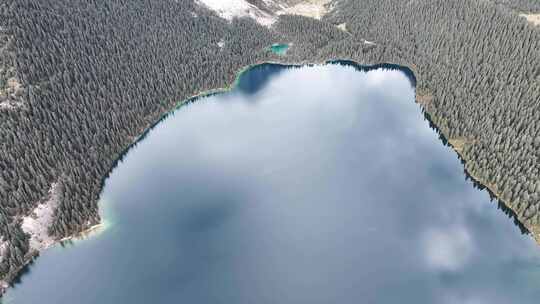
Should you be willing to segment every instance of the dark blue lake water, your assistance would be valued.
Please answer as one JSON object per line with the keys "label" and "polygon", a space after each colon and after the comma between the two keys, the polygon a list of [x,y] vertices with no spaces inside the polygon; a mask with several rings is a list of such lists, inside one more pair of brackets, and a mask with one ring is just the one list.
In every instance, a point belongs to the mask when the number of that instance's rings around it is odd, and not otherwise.
{"label": "dark blue lake water", "polygon": [[402,303],[457,304],[540,303],[540,250],[489,197],[488,192],[477,189],[466,178],[457,155],[440,140],[414,101],[414,88],[403,72],[378,69],[368,72],[348,66],[332,65],[297,68],[264,65],[253,69],[242,77],[238,88],[230,93],[201,99],[178,110],[153,129],[146,138],[130,151],[107,180],[100,203],[107,226],[104,231],[86,239],[45,251],[6,295],[4,303],[101,304],[194,303],[201,304]]}

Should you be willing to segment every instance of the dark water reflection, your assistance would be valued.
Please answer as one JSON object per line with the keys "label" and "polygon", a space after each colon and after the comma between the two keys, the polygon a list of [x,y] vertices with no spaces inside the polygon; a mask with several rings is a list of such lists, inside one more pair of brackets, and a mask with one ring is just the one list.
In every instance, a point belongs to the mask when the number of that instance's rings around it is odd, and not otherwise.
{"label": "dark water reflection", "polygon": [[102,202],[110,227],[100,235],[64,248],[59,247],[45,252],[6,296],[14,303],[225,303],[422,303],[459,304],[538,303],[540,296],[540,252],[530,237],[522,234],[512,221],[491,202],[487,192],[476,189],[465,179],[462,166],[454,152],[442,144],[414,102],[414,91],[405,75],[397,71],[360,72],[350,67],[330,65],[286,70],[276,66],[250,71],[270,75],[249,75],[241,81],[265,81],[264,86],[254,83],[246,87],[259,86],[257,90],[210,97],[182,108],[152,131],[146,139],[130,152],[107,181]]}

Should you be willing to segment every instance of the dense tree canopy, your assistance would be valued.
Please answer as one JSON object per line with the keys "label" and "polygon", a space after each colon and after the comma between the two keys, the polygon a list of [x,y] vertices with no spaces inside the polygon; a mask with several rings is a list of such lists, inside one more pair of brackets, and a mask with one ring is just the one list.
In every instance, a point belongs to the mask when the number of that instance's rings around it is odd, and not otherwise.
{"label": "dense tree canopy", "polygon": [[[241,67],[266,60],[283,60],[289,62],[317,62],[337,58],[354,60],[366,64],[389,62],[410,66],[418,77],[417,91],[422,99],[421,104],[450,142],[457,143],[470,173],[489,186],[512,208],[529,228],[540,226],[540,110],[540,30],[519,17],[514,10],[538,10],[538,2],[534,0],[453,1],[437,0],[339,0],[334,3],[335,9],[321,21],[299,16],[283,16],[269,29],[249,19],[224,20],[192,1],[154,0],[5,0],[0,3],[0,237],[0,279],[11,280],[20,268],[34,253],[29,249],[28,238],[20,227],[21,218],[46,199],[52,184],[60,184],[59,204],[50,233],[58,238],[82,231],[99,220],[97,203],[103,180],[118,158],[142,132],[183,100],[205,90],[226,87]],[[293,42],[294,46],[286,57],[280,59],[267,50],[270,44],[283,41]],[[346,24],[346,32],[338,28],[338,24]]]}
{"label": "dense tree canopy", "polygon": [[495,3],[516,11],[526,13],[539,13],[540,11],[540,0],[490,0]]}

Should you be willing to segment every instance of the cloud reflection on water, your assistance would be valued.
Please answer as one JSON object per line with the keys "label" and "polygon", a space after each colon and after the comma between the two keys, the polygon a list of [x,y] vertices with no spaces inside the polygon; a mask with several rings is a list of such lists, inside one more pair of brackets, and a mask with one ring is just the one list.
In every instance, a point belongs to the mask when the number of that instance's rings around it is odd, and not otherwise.
{"label": "cloud reflection on water", "polygon": [[[94,241],[83,250],[77,247],[44,255],[33,267],[32,273],[12,294],[23,304],[42,298],[50,299],[49,303],[154,303],[169,303],[181,300],[194,303],[441,303],[537,303],[540,291],[533,278],[540,278],[538,248],[529,237],[520,235],[518,228],[489,201],[487,193],[473,188],[471,182],[465,181],[462,167],[453,151],[442,145],[434,131],[429,128],[414,100],[414,91],[402,72],[377,70],[366,73],[347,67],[331,65],[281,70],[270,77],[255,75],[245,81],[268,79],[266,85],[252,84],[260,90],[239,91],[203,99],[182,108],[152,131],[146,139],[129,153],[107,182],[104,195],[116,215],[115,234]],[[79,281],[91,282],[93,296],[81,299]],[[67,289],[56,293],[48,276]]]}

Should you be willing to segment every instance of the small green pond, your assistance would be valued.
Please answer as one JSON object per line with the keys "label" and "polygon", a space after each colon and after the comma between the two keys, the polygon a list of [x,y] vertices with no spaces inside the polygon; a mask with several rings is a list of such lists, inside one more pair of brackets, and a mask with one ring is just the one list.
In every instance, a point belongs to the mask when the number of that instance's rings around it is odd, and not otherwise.
{"label": "small green pond", "polygon": [[273,53],[279,55],[285,55],[290,47],[289,44],[273,44],[270,48]]}

